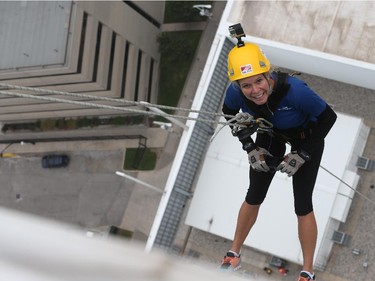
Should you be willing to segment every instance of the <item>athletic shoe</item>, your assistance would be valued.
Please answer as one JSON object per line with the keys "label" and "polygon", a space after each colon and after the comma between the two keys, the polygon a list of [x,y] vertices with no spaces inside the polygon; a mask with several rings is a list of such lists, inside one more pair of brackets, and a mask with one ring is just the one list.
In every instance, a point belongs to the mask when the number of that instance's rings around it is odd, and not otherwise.
{"label": "athletic shoe", "polygon": [[310,275],[307,272],[303,271],[301,271],[300,275],[297,281],[306,281],[315,280],[315,273],[311,279]]}
{"label": "athletic shoe", "polygon": [[227,271],[235,271],[241,268],[241,261],[240,256],[236,257],[234,253],[230,252],[228,252],[224,257],[221,265],[220,266],[220,270]]}

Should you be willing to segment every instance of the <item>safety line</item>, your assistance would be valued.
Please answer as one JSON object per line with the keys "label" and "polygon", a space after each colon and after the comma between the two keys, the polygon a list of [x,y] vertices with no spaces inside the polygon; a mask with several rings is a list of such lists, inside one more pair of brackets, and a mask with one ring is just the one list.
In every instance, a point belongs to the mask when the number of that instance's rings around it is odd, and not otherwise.
{"label": "safety line", "polygon": [[[129,112],[153,116],[157,115],[163,117],[177,118],[196,121],[218,125],[220,124],[223,126],[217,130],[211,138],[210,143],[224,126],[229,125],[236,127],[244,127],[240,124],[230,123],[235,119],[233,115],[228,115],[220,113],[197,110],[163,105],[153,104],[148,102],[142,101],[139,102],[122,99],[118,99],[75,93],[37,88],[13,85],[0,83],[0,87],[11,89],[27,91],[31,91],[35,93],[39,93],[55,95],[60,95],[77,97],[98,100],[106,101],[137,106],[152,107],[161,109],[174,110],[211,115],[213,116],[230,118],[230,120],[225,122],[214,120],[183,116],[164,113],[160,113],[128,108],[105,105],[86,102],[69,100],[42,96],[4,91],[0,90],[0,94],[10,96],[14,96],[55,102],[73,104],[83,106],[114,110]],[[321,165],[320,167],[348,187],[356,193],[370,202],[375,205],[375,202],[363,194],[352,187],[337,176]]]}
{"label": "safety line", "polygon": [[[148,115],[152,115],[152,116],[156,115],[164,117],[179,118],[181,119],[197,121],[205,123],[215,124],[219,124],[228,125],[228,122],[225,122],[214,120],[198,118],[193,117],[176,115],[165,113],[160,113],[148,111],[129,108],[113,106],[93,103],[87,102],[68,100],[64,99],[33,95],[19,93],[4,91],[0,91],[0,94],[10,96],[14,96],[18,97],[35,99],[49,101],[62,103],[73,104],[88,107],[92,107],[97,108],[114,110],[141,114]],[[231,125],[240,127],[244,125],[236,124],[231,124]]]}
{"label": "safety line", "polygon": [[[119,99],[104,97],[89,95],[85,94],[73,93],[61,91],[52,90],[37,88],[21,86],[0,83],[0,87],[5,87],[3,88],[11,89],[27,91],[31,91],[35,93],[40,93],[56,95],[61,95],[77,97],[98,100],[109,101],[119,103],[132,105],[137,106],[145,106],[152,107],[169,110],[176,110],[180,111],[198,113],[216,116],[232,118],[234,115],[230,115],[214,112],[205,111],[185,108],[154,104],[148,102],[142,101],[136,102],[138,101],[131,101],[123,99]],[[177,116],[172,116],[175,117]]]}
{"label": "safety line", "polygon": [[375,201],[372,200],[365,195],[358,191],[347,183],[331,172],[327,169],[321,165],[320,166],[321,168],[334,177],[348,187],[356,193],[370,202],[375,205]]}

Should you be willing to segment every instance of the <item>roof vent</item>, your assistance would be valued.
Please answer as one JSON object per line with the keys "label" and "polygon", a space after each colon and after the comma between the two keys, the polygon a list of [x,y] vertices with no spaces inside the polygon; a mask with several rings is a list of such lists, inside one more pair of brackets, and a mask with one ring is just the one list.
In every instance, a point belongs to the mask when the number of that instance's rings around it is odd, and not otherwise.
{"label": "roof vent", "polygon": [[334,231],[333,235],[332,236],[332,241],[338,244],[345,245],[347,245],[349,243],[351,236],[343,232],[338,231]]}
{"label": "roof vent", "polygon": [[368,170],[373,170],[375,165],[375,162],[372,160],[371,160],[368,158],[360,156],[357,161],[356,166],[361,169]]}

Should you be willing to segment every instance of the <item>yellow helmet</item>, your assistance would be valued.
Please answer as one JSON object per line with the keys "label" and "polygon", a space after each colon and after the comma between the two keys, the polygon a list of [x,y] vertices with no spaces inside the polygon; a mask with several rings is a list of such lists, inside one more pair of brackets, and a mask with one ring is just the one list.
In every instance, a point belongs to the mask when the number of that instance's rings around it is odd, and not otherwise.
{"label": "yellow helmet", "polygon": [[255,44],[251,43],[245,43],[245,45],[240,47],[236,46],[229,52],[228,57],[228,76],[230,81],[234,81],[267,72],[270,70],[270,63],[260,48],[260,47]]}

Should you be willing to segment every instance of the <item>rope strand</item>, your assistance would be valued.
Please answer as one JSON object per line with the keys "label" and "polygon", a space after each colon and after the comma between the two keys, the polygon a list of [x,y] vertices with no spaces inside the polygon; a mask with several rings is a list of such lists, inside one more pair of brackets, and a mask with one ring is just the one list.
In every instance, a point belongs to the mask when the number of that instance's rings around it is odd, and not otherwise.
{"label": "rope strand", "polygon": [[[244,125],[232,122],[241,120],[236,120],[236,116],[213,112],[176,107],[154,104],[143,101],[138,102],[136,101],[130,101],[122,99],[118,99],[75,93],[28,87],[0,83],[0,94],[8,96],[12,96],[35,99],[54,102],[72,104],[89,107],[114,110],[155,116],[156,115],[163,117],[180,118],[180,119],[197,121],[210,124],[222,125],[213,135],[210,139],[210,143],[227,124],[234,127],[243,127]],[[184,112],[204,114],[216,117],[224,117],[230,119],[225,122],[221,121],[176,115],[165,113],[161,113],[153,112],[131,108],[112,106],[87,102],[48,97],[38,95],[24,94],[6,91],[3,91],[4,88],[9,89],[19,90],[51,95],[59,95],[76,97],[101,101],[106,101],[136,106],[149,107],[153,107],[161,109],[182,111]],[[363,194],[352,187],[337,176],[321,165],[320,167],[324,170],[337,179],[356,193],[373,204],[375,205],[375,202]],[[255,120],[261,129],[268,130],[272,129],[272,124],[265,120],[260,118]]]}
{"label": "rope strand", "polygon": [[[142,110],[131,108],[120,107],[107,105],[99,104],[88,102],[68,100],[64,99],[40,96],[18,93],[5,91],[0,91],[0,94],[8,96],[13,96],[25,98],[29,98],[41,100],[48,101],[63,103],[78,105],[88,107],[89,107],[114,110],[128,112],[141,114],[153,116],[157,115],[158,116],[176,118],[187,120],[199,121],[200,122],[212,124],[223,124],[227,126],[228,122],[223,122],[214,120],[198,118],[193,117],[176,115],[165,113],[160,113]],[[232,124],[235,126],[241,126],[243,125],[237,124]],[[140,105],[145,104],[141,102]]]}
{"label": "rope strand", "polygon": [[365,195],[358,191],[347,183],[331,172],[326,168],[321,165],[320,166],[320,167],[332,176],[338,180],[346,186],[352,190],[363,198],[367,200],[371,203],[375,205],[375,201],[372,200]]}
{"label": "rope strand", "polygon": [[52,95],[57,95],[70,96],[98,100],[108,101],[112,102],[132,105],[137,106],[148,106],[157,108],[161,109],[172,110],[176,110],[186,112],[190,112],[199,113],[216,116],[221,117],[221,116],[231,118],[234,116],[232,115],[228,115],[220,113],[185,108],[154,104],[148,102],[142,101],[139,102],[135,101],[131,101],[123,99],[119,99],[104,97],[75,93],[60,91],[29,87],[13,85],[8,84],[0,83],[0,87],[17,90],[30,91],[36,93],[40,93]]}

